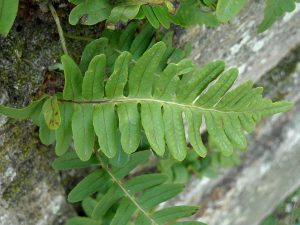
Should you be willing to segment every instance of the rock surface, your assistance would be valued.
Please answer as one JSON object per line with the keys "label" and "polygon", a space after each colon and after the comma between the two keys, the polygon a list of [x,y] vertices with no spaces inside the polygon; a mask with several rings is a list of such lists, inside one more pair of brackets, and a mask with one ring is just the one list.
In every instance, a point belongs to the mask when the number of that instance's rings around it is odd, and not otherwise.
{"label": "rock surface", "polygon": [[300,41],[300,4],[298,4],[296,10],[280,19],[269,29],[265,33],[257,34],[257,28],[263,18],[264,2],[263,0],[257,1],[249,1],[248,5],[243,9],[239,16],[238,16],[229,23],[221,26],[216,29],[206,29],[202,27],[194,27],[187,30],[184,34],[180,36],[179,42],[183,42],[190,41],[193,45],[192,57],[200,66],[212,60],[219,59],[225,60],[228,66],[234,66],[238,67],[241,75],[239,79],[251,79],[256,81],[265,73],[277,65],[280,60],[290,52]]}
{"label": "rock surface", "polygon": [[[287,114],[276,116],[266,121],[258,127],[254,135],[250,137],[251,144],[239,168],[224,171],[218,179],[212,180],[205,179],[201,180],[193,179],[187,188],[188,190],[176,203],[185,202],[201,204],[203,208],[196,216],[212,225],[255,225],[268,213],[274,208],[279,201],[300,185],[299,163],[298,163],[300,144],[300,128],[296,121],[300,121],[300,97],[299,93],[300,67],[295,61],[300,59],[298,51],[289,52],[300,43],[300,11],[299,7],[294,13],[287,15],[266,32],[258,35],[256,31],[257,24],[261,21],[263,8],[262,1],[251,1],[246,9],[233,21],[215,30],[198,27],[189,29],[185,34],[180,35],[180,42],[188,40],[193,43],[192,57],[200,65],[214,59],[221,58],[227,61],[229,66],[237,65],[242,73],[242,79],[252,79],[267,87],[267,92],[273,99],[280,99],[285,97],[295,102],[295,108]],[[67,217],[75,213],[73,208],[65,202],[65,193],[59,174],[52,170],[50,166],[50,159],[54,157],[52,147],[46,147],[40,144],[35,127],[29,122],[20,122],[0,116],[0,224],[6,225],[63,224]],[[0,103],[18,106],[24,106],[33,98],[38,89],[43,91],[43,85],[46,75],[46,68],[57,61],[62,52],[59,44],[55,26],[51,19],[40,12],[36,14],[29,13],[29,17],[18,19],[10,36],[6,39],[0,39]],[[269,73],[265,73],[276,66],[287,54],[289,58],[284,60],[285,66],[279,65],[278,69]],[[82,43],[72,41],[71,49],[81,49]],[[75,28],[65,28],[70,31]]]}
{"label": "rock surface", "polygon": [[[0,225],[33,225],[64,224],[66,219],[75,214],[73,207],[66,202],[65,191],[59,174],[51,168],[51,163],[55,156],[53,147],[46,147],[40,143],[36,127],[29,121],[18,121],[1,116],[0,118]],[[41,11],[38,5],[28,1],[21,1],[19,16],[9,36],[5,39],[0,37],[0,103],[17,107],[25,106],[38,95],[51,91],[51,80],[46,72],[47,68],[57,62],[63,53],[60,44],[55,24],[50,14]],[[85,42],[71,41],[69,46],[73,55],[79,55]],[[88,32],[81,27],[79,32],[68,26],[64,29],[80,33]],[[58,74],[58,78],[63,77]]]}
{"label": "rock surface", "polygon": [[[0,224],[7,225],[30,225],[37,224],[41,225],[52,224],[63,224],[66,218],[75,212],[65,201],[65,192],[60,183],[59,175],[51,168],[51,160],[54,156],[52,147],[48,148],[40,144],[36,128],[29,121],[21,122],[0,117]],[[32,19],[25,19],[23,18],[16,21],[13,32],[5,39],[0,39],[0,94],[1,104],[8,104],[21,107],[27,105],[43,82],[46,69],[57,60],[61,52],[60,46],[58,40],[55,26],[40,20],[36,18]]]}

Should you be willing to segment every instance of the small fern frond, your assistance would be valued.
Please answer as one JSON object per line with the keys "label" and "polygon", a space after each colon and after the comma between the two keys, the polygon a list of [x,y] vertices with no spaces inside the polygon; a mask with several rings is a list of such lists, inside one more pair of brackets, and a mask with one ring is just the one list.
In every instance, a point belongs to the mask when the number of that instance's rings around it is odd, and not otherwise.
{"label": "small fern frond", "polygon": [[92,0],[88,1],[78,0],[68,0],[72,3],[76,5],[72,10],[69,16],[69,24],[75,25],[79,22],[86,25],[92,25],[106,20],[107,27],[114,29],[117,23],[126,23],[134,19],[142,19],[146,18],[153,27],[157,29],[161,26],[168,29],[172,23],[184,26],[199,24],[204,24],[210,26],[218,26],[218,21],[216,17],[212,12],[212,8],[211,4],[205,4],[195,0],[187,0],[180,2],[180,6],[177,6],[172,1],[166,0],[155,0],[133,1],[121,2],[118,1],[113,3],[107,0],[99,1]]}
{"label": "small fern frond", "polygon": [[[67,225],[84,224],[102,224],[101,221],[111,209],[115,211],[114,216],[108,224],[127,225],[131,220],[134,224],[147,225],[154,224],[158,225],[167,224],[179,224],[175,222],[179,219],[193,215],[198,209],[198,207],[192,206],[178,206],[157,210],[155,210],[159,203],[169,200],[179,194],[182,190],[184,186],[177,184],[165,183],[167,179],[167,175],[157,174],[150,174],[134,176],[129,179],[124,179],[131,171],[139,165],[143,164],[148,161],[149,151],[141,151],[131,155],[131,160],[124,166],[119,168],[115,167],[111,168],[104,157],[97,155],[98,165],[102,167],[97,169],[78,183],[68,196],[68,201],[73,202],[82,201],[82,206],[88,217],[74,217],[68,221]],[[72,157],[68,157],[62,156],[63,159],[58,158],[53,164],[55,169],[70,169],[71,163],[74,168],[78,168]],[[88,197],[98,192],[102,195],[96,198]],[[201,222],[187,221],[196,225],[203,225]],[[89,165],[95,165],[91,161]],[[63,160],[65,164],[60,164]],[[76,161],[81,164],[79,159]],[[184,224],[187,222],[181,222]]]}
{"label": "small fern frond", "polygon": [[[110,28],[114,29],[117,23],[126,23],[134,19],[142,19],[146,18],[153,27],[157,29],[161,26],[168,29],[171,23],[185,27],[192,25],[203,24],[212,27],[216,27],[221,23],[225,23],[229,21],[240,12],[247,2],[246,0],[229,0],[209,1],[187,0],[182,0],[179,4],[175,4],[167,0],[150,0],[142,1],[118,2],[114,4],[107,0],[99,1],[92,0],[88,1],[78,0],[68,0],[77,6],[71,11],[69,18],[70,24],[74,25],[79,22],[86,25],[92,25],[104,21]],[[299,0],[267,0],[264,13],[264,19],[258,28],[258,32],[263,32],[269,28],[276,20],[287,12],[291,12],[295,9],[296,3],[300,2]]]}

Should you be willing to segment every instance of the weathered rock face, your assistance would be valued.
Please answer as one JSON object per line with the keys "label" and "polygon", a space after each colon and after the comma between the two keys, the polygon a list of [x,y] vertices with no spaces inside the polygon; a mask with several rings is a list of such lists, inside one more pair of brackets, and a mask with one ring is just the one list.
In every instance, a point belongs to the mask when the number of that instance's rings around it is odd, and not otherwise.
{"label": "weathered rock face", "polygon": [[186,33],[180,36],[180,42],[190,41],[193,45],[192,57],[200,66],[212,60],[219,59],[225,60],[229,66],[235,66],[239,68],[241,74],[240,79],[251,79],[256,81],[269,70],[277,65],[280,60],[292,49],[300,42],[300,31],[299,27],[300,21],[300,4],[293,13],[287,14],[273,25],[269,30],[261,34],[257,34],[257,28],[263,17],[264,1],[259,1],[249,1],[247,6],[240,15],[227,24],[225,24],[216,29],[206,29],[202,27],[195,27],[188,29]]}
{"label": "weathered rock face", "polygon": [[[65,197],[65,190],[61,183],[61,179],[58,173],[51,168],[51,163],[54,158],[54,149],[40,144],[36,127],[30,121],[17,121],[0,116],[0,225],[29,225],[64,224],[65,220],[76,213],[71,205],[67,204]],[[62,53],[55,24],[50,14],[41,12],[39,6],[27,1],[22,1],[20,8],[20,15],[8,37],[0,39],[0,104],[4,104],[19,107],[27,105],[31,100],[35,98],[34,94],[42,94],[49,89],[49,85],[44,82],[47,76],[46,71],[48,67],[58,61]],[[69,45],[72,54],[79,55],[85,43],[72,40]],[[88,29],[80,29],[80,33],[88,32]],[[64,30],[73,30],[69,26]]]}
{"label": "weathered rock face", "polygon": [[[295,107],[291,112],[274,117],[261,124],[250,138],[251,143],[240,167],[224,171],[218,179],[212,180],[204,179],[200,181],[196,179],[192,179],[187,188],[187,192],[180,197],[177,201],[204,205],[202,209],[196,217],[213,225],[249,225],[258,224],[261,219],[274,208],[279,201],[300,185],[299,163],[300,133],[300,101],[299,88],[300,66],[295,62],[300,60],[299,51],[289,52],[300,43],[300,9],[286,16],[269,30],[262,34],[256,34],[256,27],[262,17],[263,1],[251,1],[246,9],[233,21],[215,30],[200,28],[192,28],[180,36],[180,42],[188,40],[193,43],[192,57],[200,65],[214,59],[225,59],[230,66],[238,66],[242,74],[242,79],[253,79],[262,85],[267,87],[266,91],[271,98],[278,99],[285,97],[295,102]],[[52,147],[46,147],[40,144],[35,127],[29,122],[19,122],[0,116],[0,224],[7,225],[56,224],[63,224],[66,218],[75,213],[74,209],[66,203],[64,190],[59,174],[52,170],[50,164],[54,156]],[[25,106],[44,82],[46,68],[57,60],[62,53],[59,43],[55,25],[50,16],[39,11],[37,14],[30,14],[30,18],[23,17],[16,22],[14,30],[7,39],[0,39],[0,103],[18,106]],[[78,55],[83,43],[79,43],[72,40],[70,48],[77,50],[71,51]],[[276,66],[285,56],[289,57],[275,70],[265,73]],[[75,28],[64,28],[71,32]],[[85,32],[80,28],[80,33]]]}
{"label": "weathered rock face", "polygon": [[[58,175],[51,167],[51,160],[54,157],[52,148],[48,148],[40,144],[35,126],[28,122],[19,122],[2,117],[0,117],[0,224],[6,225],[57,224],[63,224],[63,220],[75,211],[66,203],[64,190],[60,184],[60,180]],[[57,60],[61,52],[56,29],[54,24],[46,23],[36,18],[31,18],[25,19],[24,18],[17,20],[12,33],[5,39],[0,39],[0,94],[1,104],[9,104],[19,106],[24,106],[33,98],[32,94],[36,92],[43,82],[46,68]]]}

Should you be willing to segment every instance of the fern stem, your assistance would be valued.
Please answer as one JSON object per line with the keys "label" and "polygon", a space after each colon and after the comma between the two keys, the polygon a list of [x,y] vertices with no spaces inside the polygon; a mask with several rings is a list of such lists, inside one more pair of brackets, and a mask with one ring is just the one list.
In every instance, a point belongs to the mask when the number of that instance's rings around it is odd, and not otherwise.
{"label": "fern stem", "polygon": [[[149,98],[134,98],[126,97],[124,98],[114,99],[94,100],[70,100],[58,99],[59,102],[67,102],[75,104],[99,104],[101,105],[115,103],[125,103],[134,102],[138,103],[145,102],[156,103],[173,105],[178,106],[184,108],[192,108],[196,110],[205,111],[216,112],[225,114],[240,113],[244,113],[249,111],[223,111],[211,108],[203,108],[203,107],[192,104],[186,104],[173,101]],[[251,112],[255,111],[256,110],[251,110]]]}
{"label": "fern stem", "polygon": [[113,181],[114,182],[116,183],[123,192],[128,199],[135,205],[140,212],[144,214],[144,216],[148,218],[150,220],[152,225],[159,225],[151,215],[143,209],[143,207],[137,202],[136,198],[129,193],[123,185],[121,181],[116,177],[114,175],[110,170],[108,166],[103,162],[99,153],[96,153],[96,156],[101,165],[102,168],[106,171]]}
{"label": "fern stem", "polygon": [[67,33],[64,33],[64,37],[71,39],[83,41],[90,42],[96,39],[93,38],[84,36],[75,35]]}
{"label": "fern stem", "polygon": [[64,37],[64,33],[62,29],[60,21],[56,11],[51,2],[49,2],[49,8],[56,24],[60,39],[60,42],[63,50],[66,55],[69,55],[68,52],[66,45],[66,42]]}

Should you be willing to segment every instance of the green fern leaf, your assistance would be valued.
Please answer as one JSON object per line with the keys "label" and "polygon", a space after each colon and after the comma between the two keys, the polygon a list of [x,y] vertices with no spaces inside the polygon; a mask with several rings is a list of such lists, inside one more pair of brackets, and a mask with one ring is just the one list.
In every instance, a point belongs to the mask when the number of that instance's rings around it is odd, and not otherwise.
{"label": "green fern leaf", "polygon": [[80,20],[81,24],[89,25],[93,25],[99,22],[106,20],[108,17],[112,8],[112,7],[108,0],[95,1],[91,0],[86,0],[88,1],[77,1],[74,3],[78,4],[71,12],[69,16],[69,23],[72,25],[76,25]]}
{"label": "green fern leaf", "polygon": [[118,147],[117,144],[117,136],[116,117],[113,104],[108,104],[103,107],[99,106],[94,107],[93,119],[93,123],[97,137],[98,137],[100,149],[104,152],[104,154],[110,158],[113,158],[117,152]]}
{"label": "green fern leaf", "polygon": [[179,8],[177,12],[173,17],[172,15],[172,21],[176,24],[186,27],[194,25],[205,25],[211,27],[216,27],[220,24],[214,12],[214,9],[212,10],[203,9],[201,6],[199,8],[199,1],[195,0],[181,0]]}
{"label": "green fern leaf", "polygon": [[91,156],[94,149],[95,132],[93,126],[93,106],[91,105],[86,104],[84,105],[76,105],[74,106],[74,110],[72,118],[72,130],[75,150],[77,153],[80,159],[84,161],[88,160]]}
{"label": "green fern leaf", "polygon": [[13,25],[15,19],[17,15],[19,0],[0,0],[0,35],[7,36],[10,30]]}
{"label": "green fern leaf", "polygon": [[83,97],[87,100],[94,100],[103,98],[104,94],[104,84],[103,79],[104,81],[105,74],[106,56],[102,54],[102,55],[95,56],[91,61],[83,79],[82,88],[82,93]]}
{"label": "green fern leaf", "polygon": [[71,124],[73,112],[73,107],[71,104],[65,103],[67,104],[59,104],[59,109],[61,117],[61,124],[55,131],[55,136],[56,140],[55,151],[58,156],[63,155],[68,149],[72,141],[72,129]]}
{"label": "green fern leaf", "polygon": [[[171,64],[160,74],[156,73],[160,59],[164,54],[166,47],[163,42],[159,42],[149,49],[137,60],[128,77],[128,96],[119,94],[118,98],[113,97],[91,102],[99,110],[109,106],[110,112],[108,118],[114,114],[115,109],[118,113],[120,122],[121,142],[124,152],[131,153],[137,149],[140,141],[140,123],[143,128],[151,146],[158,155],[163,155],[165,151],[165,143],[174,158],[181,161],[185,158],[187,150],[183,114],[192,128],[188,127],[188,133],[193,147],[200,156],[205,156],[206,150],[202,142],[199,131],[203,116],[212,141],[226,155],[232,154],[234,148],[246,148],[246,140],[242,130],[244,129],[249,132],[253,130],[255,125],[261,118],[274,113],[288,110],[292,104],[285,102],[274,103],[261,97],[261,88],[252,89],[246,82],[249,89],[245,95],[240,95],[245,84],[229,92],[229,91],[237,77],[238,72],[235,68],[223,73],[224,63],[220,61],[207,64],[202,69],[183,75],[182,79],[178,76],[185,72],[186,67],[185,63]],[[100,147],[105,143],[104,136],[107,132],[103,132],[102,136],[99,140],[100,148],[108,157],[113,157],[117,148],[116,146],[110,155],[105,147]],[[107,123],[99,122],[99,126],[94,119],[94,127],[102,126]],[[110,119],[109,124],[116,124],[117,117]],[[125,87],[124,80],[127,75],[120,77],[123,79],[121,90]],[[230,107],[226,105],[229,101],[237,101]],[[139,104],[141,108],[141,118],[138,109]],[[154,76],[158,77],[157,82],[154,82]],[[188,66],[188,71],[192,71],[192,67]],[[115,125],[111,131],[115,133]],[[110,133],[109,137],[116,137]]]}
{"label": "green fern leaf", "polygon": [[65,82],[63,94],[64,99],[69,100],[77,99],[81,98],[82,94],[82,80],[83,78],[80,70],[76,63],[74,62],[72,58],[67,55],[65,55],[61,57],[61,59],[64,69],[65,78]]}
{"label": "green fern leaf", "polygon": [[114,98],[123,97],[123,93],[128,77],[128,70],[129,64],[131,60],[131,54],[128,52],[124,52],[120,54],[120,55],[116,60],[113,73],[111,75],[107,81],[105,88],[106,94],[109,98]]}
{"label": "green fern leaf", "polygon": [[86,197],[82,202],[81,204],[85,214],[89,217],[91,217],[93,210],[97,204],[98,202],[91,197]]}
{"label": "green fern leaf", "polygon": [[[106,173],[102,170],[96,170],[88,176],[84,178],[81,182],[77,184],[73,190],[69,193],[68,200],[71,202],[76,202],[81,201],[92,194],[104,188],[108,185],[112,183],[110,179],[108,179],[108,174]],[[148,159],[149,155],[149,152],[145,151],[141,152],[139,152],[134,154],[131,159],[126,165],[126,167],[114,168],[113,172],[115,175],[117,179],[121,179],[125,177],[128,173],[138,165],[141,164],[145,163]],[[61,162],[66,160],[60,160],[60,158],[58,158],[58,162]],[[65,158],[63,155],[61,158]],[[94,162],[91,163],[94,164]],[[57,165],[56,168],[58,168]],[[98,163],[99,165],[99,160]]]}
{"label": "green fern leaf", "polygon": [[61,119],[59,107],[56,96],[55,96],[46,100],[44,104],[42,109],[47,126],[52,130],[54,130],[60,127],[61,121]]}
{"label": "green fern leaf", "polygon": [[142,125],[145,131],[147,137],[150,144],[154,150],[159,156],[163,156],[164,152],[165,152],[164,125],[163,119],[161,111],[161,104],[153,103],[143,103],[145,104],[141,104],[141,117]]}
{"label": "green fern leaf", "polygon": [[143,6],[142,9],[142,11],[144,15],[148,20],[151,25],[156,29],[158,29],[160,25],[160,24],[153,11],[151,7],[149,6]]}
{"label": "green fern leaf", "polygon": [[142,8],[145,15],[149,22],[154,28],[158,29],[160,25],[168,29],[170,27],[171,17],[166,6],[143,6]]}
{"label": "green fern leaf", "polygon": [[141,139],[141,135],[140,132],[141,128],[140,115],[138,111],[137,105],[133,103],[128,103],[130,104],[120,105],[118,109],[119,124],[119,128],[121,133],[121,143],[123,148],[125,152],[129,154],[135,152],[138,147]]}
{"label": "green fern leaf", "polygon": [[[102,168],[94,171],[80,182],[71,192],[68,197],[69,201],[74,202],[84,199],[82,204],[88,217],[76,217],[69,220],[67,224],[77,224],[74,222],[89,221],[102,221],[110,210],[116,210],[111,220],[106,222],[109,224],[127,224],[131,221],[134,221],[134,224],[154,224],[158,225],[163,224],[174,224],[179,219],[193,215],[198,209],[198,207],[192,206],[177,206],[159,210],[153,209],[160,203],[169,200],[181,192],[184,186],[178,184],[166,184],[167,176],[160,174],[148,174],[135,176],[125,180],[124,177],[137,166],[146,162],[149,156],[149,151],[143,151],[132,154],[132,160],[120,168],[111,168],[105,161],[105,159],[98,154],[97,157]],[[87,197],[96,192],[102,193],[100,197],[95,198]],[[196,222],[193,224],[202,224]]]}
{"label": "green fern leaf", "polygon": [[[58,97],[58,105],[73,105],[73,110],[69,109],[68,118],[62,116],[62,123],[56,130],[57,144],[57,151],[61,154],[67,150],[71,132],[73,137],[75,150],[82,160],[88,160],[94,150],[94,138],[96,134],[100,149],[108,158],[115,159],[119,156],[133,153],[138,149],[144,132],[153,151],[159,156],[163,156],[167,149],[175,159],[181,161],[186,157],[188,141],[192,146],[195,152],[203,158],[206,154],[206,148],[202,141],[199,127],[205,125],[208,131],[210,142],[225,155],[231,155],[236,148],[243,149],[247,146],[244,130],[250,133],[254,130],[256,124],[265,117],[277,113],[287,111],[293,104],[283,101],[274,103],[262,97],[262,88],[252,88],[252,82],[247,82],[231,90],[239,72],[235,69],[230,69],[224,73],[225,64],[221,61],[216,61],[205,65],[200,69],[196,69],[192,62],[188,60],[182,60],[177,63],[161,64],[161,60],[168,61],[166,54],[170,57],[177,51],[160,41],[147,49],[141,57],[130,60],[132,55],[128,52],[115,51],[119,54],[114,65],[108,67],[114,69],[106,82],[104,80],[104,71],[108,62],[103,54],[94,56],[83,79],[80,71],[71,58],[67,56],[62,57],[66,81],[63,98]],[[50,144],[54,142],[53,133],[46,125],[44,117],[40,119],[40,135],[43,143]],[[142,34],[133,40],[133,44],[129,48],[139,41]],[[10,109],[2,107],[2,111],[7,114]],[[19,111],[11,110],[11,115]],[[23,112],[28,116],[29,109]],[[60,138],[59,134],[66,135]],[[88,48],[95,44],[91,43]],[[65,107],[59,106],[60,110]],[[69,118],[72,114],[71,123]],[[102,50],[103,45],[99,45]]]}
{"label": "green fern leaf", "polygon": [[39,123],[39,116],[42,109],[44,102],[50,97],[48,96],[43,96],[43,97],[36,101],[34,101],[29,105],[26,107],[20,109],[8,107],[1,105],[0,106],[0,113],[4,115],[12,118],[21,120],[28,119],[32,119],[35,124],[38,125]]}
{"label": "green fern leaf", "polygon": [[[246,0],[219,0],[219,2],[207,0],[203,1],[193,0],[182,0],[178,5],[166,0],[129,1],[125,2],[115,2],[112,4],[109,0],[102,1],[90,0],[86,1],[76,0],[68,0],[77,6],[71,11],[69,18],[69,22],[73,25],[77,24],[80,20],[81,24],[92,25],[106,20],[106,23],[110,29],[115,29],[115,25],[121,22],[126,23],[134,19],[142,19],[146,18],[153,27],[157,29],[161,26],[167,29],[169,29],[171,23],[185,27],[193,25],[201,25],[203,24],[212,27],[217,27],[220,23],[224,23],[229,21],[240,12],[247,2]],[[263,32],[273,24],[277,18],[281,16],[286,12],[292,12],[295,8],[295,3],[299,2],[299,0],[267,0],[264,19],[258,29],[259,32]]]}
{"label": "green fern leaf", "polygon": [[82,55],[79,67],[82,72],[83,73],[88,70],[88,67],[90,63],[95,56],[100,55],[104,53],[106,48],[107,48],[108,42],[107,38],[100,38],[91,42],[85,47],[83,52]]}
{"label": "green fern leaf", "polygon": [[216,13],[218,20],[220,20],[222,22],[227,22],[233,18],[243,7],[247,1],[245,0],[219,0],[217,6]]}
{"label": "green fern leaf", "polygon": [[[127,163],[128,163],[131,158],[131,155],[126,153],[123,149],[122,147],[120,138],[121,138],[120,132],[121,131],[117,130],[117,151],[114,157],[109,159],[109,162],[112,166],[117,167],[122,167]],[[147,149],[143,147],[145,146],[139,146],[140,149]]]}
{"label": "green fern leaf", "polygon": [[180,218],[192,216],[194,213],[198,211],[198,207],[192,206],[173,206],[175,207],[166,208],[158,211],[153,214],[154,219],[160,223],[158,224],[164,224],[171,221],[175,221]]}
{"label": "green fern leaf", "polygon": [[[212,11],[214,8],[211,4],[205,5],[196,0],[185,0],[180,3],[179,10],[176,12],[175,4],[171,1],[165,0],[130,1],[124,2],[119,1],[112,3],[109,1],[102,1],[90,0],[86,1],[76,0],[68,0],[72,3],[76,5],[69,15],[69,21],[73,26],[79,22],[86,25],[92,25],[106,20],[107,27],[111,29],[115,29],[117,23],[126,23],[134,19],[142,19],[146,18],[153,27],[157,29],[161,26],[169,30],[171,23],[177,24],[183,26],[188,26],[198,24],[203,24],[214,27],[218,25],[219,23]],[[230,10],[234,10],[235,8],[230,7]]]}
{"label": "green fern leaf", "polygon": [[103,180],[107,180],[108,176],[106,174],[103,170],[97,170],[87,176],[69,193],[68,197],[68,201],[71,202],[77,202],[82,200],[86,197],[89,196],[98,191],[104,186],[106,185],[106,182],[103,182]]}
{"label": "green fern leaf", "polygon": [[55,132],[52,130],[50,130],[46,122],[43,114],[41,113],[40,112],[39,119],[39,137],[41,141],[44,145],[49,145],[53,143],[54,143],[55,139]]}
{"label": "green fern leaf", "polygon": [[258,32],[263,32],[273,25],[272,24],[276,21],[277,18],[282,16],[287,12],[291,12],[295,9],[296,5],[297,0],[267,0],[266,3],[264,14],[264,19],[258,28]]}
{"label": "green fern leaf", "polygon": [[75,152],[70,152],[72,151],[68,152],[67,152],[58,158],[52,163],[52,167],[56,170],[68,170],[73,169],[84,168],[96,165],[99,163],[94,154],[88,161],[84,161],[80,160]]}
{"label": "green fern leaf", "polygon": [[134,19],[135,17],[138,13],[140,9],[140,5],[136,5],[126,3],[118,5],[112,9],[110,14],[107,20],[107,23],[111,23],[116,24],[114,23],[121,22],[126,23],[130,20]]}

